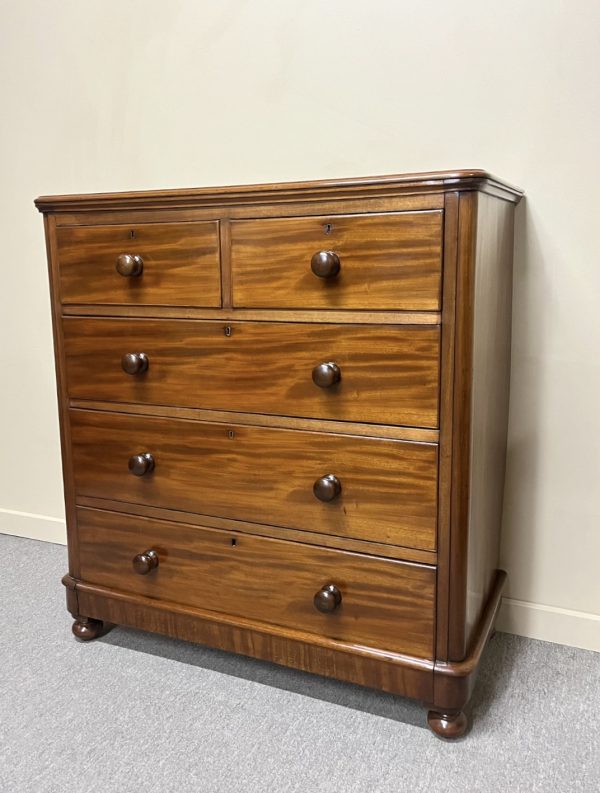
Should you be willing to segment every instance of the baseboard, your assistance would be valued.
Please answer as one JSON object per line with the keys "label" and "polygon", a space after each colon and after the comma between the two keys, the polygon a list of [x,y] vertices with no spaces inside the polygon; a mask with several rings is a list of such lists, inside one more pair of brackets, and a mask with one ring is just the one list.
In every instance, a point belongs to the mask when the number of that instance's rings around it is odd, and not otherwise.
{"label": "baseboard", "polygon": [[6,534],[34,539],[53,543],[66,544],[67,539],[66,532],[66,525],[64,519],[0,508],[0,534]]}
{"label": "baseboard", "polygon": [[600,652],[600,615],[548,606],[509,598],[504,598],[497,624],[498,630],[536,639]]}

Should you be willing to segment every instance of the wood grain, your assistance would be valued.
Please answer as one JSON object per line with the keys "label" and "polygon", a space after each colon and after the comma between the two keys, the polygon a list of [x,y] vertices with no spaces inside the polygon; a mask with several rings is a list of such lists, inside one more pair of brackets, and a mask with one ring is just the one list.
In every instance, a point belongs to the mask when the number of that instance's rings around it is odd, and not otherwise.
{"label": "wood grain", "polygon": [[511,352],[512,268],[514,229],[514,205],[498,202],[482,194],[478,199],[476,260],[475,265],[471,416],[469,531],[467,563],[465,642],[468,648],[495,580],[498,563],[503,506],[508,423]]}
{"label": "wood grain", "polygon": [[443,313],[442,318],[440,387],[440,421],[438,491],[438,549],[439,559],[444,561],[437,568],[436,659],[446,660],[448,656],[449,602],[449,562],[451,547],[451,500],[453,476],[452,449],[452,440],[454,428],[453,415],[454,382],[455,378],[454,355],[456,304],[456,272],[460,193],[447,193],[445,199],[444,221]]}
{"label": "wood grain", "polygon": [[[77,496],[89,496],[284,526],[297,529],[431,550],[435,548],[437,477],[437,449],[436,445],[257,427],[247,427],[74,410],[71,415],[73,453]],[[312,494],[315,480],[332,472],[342,480],[342,495],[331,503],[322,503]],[[143,477],[132,476],[127,469],[130,456],[143,452],[151,453],[155,460],[155,471]]]}
{"label": "wood grain", "polygon": [[[68,549],[69,574],[79,577],[79,563],[78,536],[75,509],[75,493],[69,414],[69,403],[67,391],[67,372],[60,302],[58,260],[56,240],[56,220],[54,216],[45,216],[44,220],[51,306],[58,411],[61,443],[61,456]],[[72,604],[72,598],[67,602]]]}
{"label": "wood grain", "polygon": [[464,658],[459,661],[436,661],[434,668],[434,701],[437,708],[445,710],[454,708],[462,709],[470,698],[474,687],[479,666],[486,645],[493,635],[494,627],[502,602],[502,595],[507,579],[506,572],[496,569],[491,577],[491,584],[477,623],[471,633],[469,646]]}
{"label": "wood grain", "polygon": [[181,606],[173,603],[121,592],[96,585],[78,582],[77,589],[81,612],[109,622],[164,634],[178,639],[203,643],[209,646],[334,678],[375,688],[392,693],[411,696],[428,702],[433,695],[433,662],[429,659],[421,659],[345,643],[323,636],[256,622],[242,617],[233,618],[221,613]]}
{"label": "wood grain", "polygon": [[170,190],[37,197],[35,203],[39,210],[45,212],[62,212],[124,209],[184,207],[241,204],[278,204],[293,201],[319,201],[338,198],[367,200],[370,196],[396,195],[438,193],[450,190],[485,191],[509,201],[518,202],[523,194],[521,190],[480,169],[463,169],[431,172],[312,181]]}
{"label": "wood grain", "polygon": [[[116,304],[217,307],[221,305],[221,285],[218,223],[163,223],[145,224],[132,222],[126,225],[63,227],[57,229],[57,241],[60,270],[60,288],[63,304]],[[140,255],[143,261],[143,273],[136,277],[123,277],[115,269],[116,258],[122,254]]]}
{"label": "wood grain", "polygon": [[[74,398],[248,412],[434,428],[438,421],[439,327],[410,326],[339,326],[324,324],[261,323],[67,318],[63,320],[69,396]],[[326,390],[315,386],[310,373],[318,363],[334,360],[342,370],[342,383]],[[122,372],[120,361],[125,352],[144,352],[151,361],[147,374],[133,377]],[[232,335],[224,335],[228,324]]]}
{"label": "wood grain", "polygon": [[[442,211],[366,215],[337,215],[303,218],[234,221],[231,225],[231,256],[234,306],[247,308],[370,309],[438,310],[440,305]],[[316,277],[311,270],[311,258],[317,251],[334,251],[342,263],[337,277],[325,279]]]}
{"label": "wood grain", "polygon": [[244,309],[221,308],[217,309],[186,307],[145,306],[86,304],[63,305],[62,310],[63,316],[132,317],[148,318],[216,320],[221,322],[234,321],[275,322],[350,324],[425,325],[439,325],[441,321],[441,312],[400,312],[357,310],[358,311],[316,310]]}
{"label": "wood grain", "polygon": [[255,201],[217,205],[209,203],[193,204],[189,206],[173,207],[156,205],[150,201],[134,208],[125,208],[76,209],[72,212],[66,207],[54,214],[58,226],[122,224],[133,221],[149,223],[156,222],[185,222],[214,221],[217,217],[222,221],[238,219],[251,219],[275,217],[288,217],[375,212],[418,211],[444,208],[444,194],[433,192],[425,194],[401,193],[371,195],[361,199],[349,198],[325,198],[306,200],[287,200],[283,202],[265,203]]}
{"label": "wood grain", "polygon": [[[118,520],[110,513],[80,508],[78,515],[81,545],[82,579],[118,590],[269,623],[330,637],[337,640],[427,658],[432,655],[435,574],[432,568],[247,535],[121,515]],[[334,583],[342,593],[342,604],[328,615],[317,611],[313,604],[313,596],[325,583]],[[137,575],[132,568],[132,557],[147,549],[156,550],[159,565],[149,575]]]}
{"label": "wood grain", "polygon": [[[480,659],[499,607],[505,575],[497,569],[506,432],[513,210],[522,192],[479,169],[344,180],[115,194],[43,197],[35,203],[45,216],[50,269],[69,548],[68,604],[79,635],[90,639],[103,622],[129,625],[421,699],[430,705],[436,728],[448,737],[465,729],[461,711],[471,693]],[[313,253],[330,250],[341,258],[340,272],[327,283],[310,272]],[[314,610],[312,598],[327,583],[342,593],[341,605],[327,615]],[[144,273],[137,279],[116,275],[116,256],[126,253],[144,258]],[[144,352],[150,359],[149,371],[129,376],[121,370],[121,355]],[[158,569],[142,558],[137,576],[130,566],[132,557],[148,550],[151,541],[161,554]],[[312,368],[323,363],[321,378],[336,373],[340,366],[341,383],[322,389],[312,383]],[[323,503],[313,496],[314,482],[331,474],[337,476],[321,485]],[[137,465],[138,477],[128,472],[129,457],[149,452]],[[336,270],[337,258],[325,253],[314,262]],[[336,605],[337,591],[332,589],[319,606]],[[121,247],[126,240],[147,250]]]}
{"label": "wood grain", "polygon": [[285,429],[296,429],[327,433],[371,436],[375,433],[377,437],[429,443],[437,443],[439,439],[439,430],[379,424],[375,427],[370,424],[342,421],[305,419],[283,416],[246,413],[237,411],[220,411],[152,405],[122,403],[94,400],[70,400],[70,407],[83,409],[189,419],[196,421],[202,421],[270,427],[277,427]]}
{"label": "wood grain", "polygon": [[326,534],[316,531],[298,530],[274,525],[169,509],[88,496],[78,496],[78,505],[87,507],[140,516],[232,531],[313,545],[350,551],[363,554],[433,566],[437,565],[437,552],[410,547],[381,543],[370,540],[362,540]]}
{"label": "wood grain", "polygon": [[498,563],[507,433],[510,360],[513,224],[514,206],[485,196],[471,194],[461,197],[458,243],[457,306],[455,337],[455,367],[452,464],[453,475],[449,569],[449,629],[448,658],[460,662],[465,656],[476,624],[484,608],[495,579]]}

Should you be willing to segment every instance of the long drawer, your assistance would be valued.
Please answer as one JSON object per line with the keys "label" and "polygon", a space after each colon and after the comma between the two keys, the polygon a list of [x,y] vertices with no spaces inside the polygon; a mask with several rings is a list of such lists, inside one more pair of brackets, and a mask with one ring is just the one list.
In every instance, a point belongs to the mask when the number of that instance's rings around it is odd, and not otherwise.
{"label": "long drawer", "polygon": [[436,310],[440,308],[442,248],[442,211],[431,211],[388,213],[369,215],[342,215],[233,221],[231,225],[231,250],[233,299],[235,307],[341,309],[383,309]]}
{"label": "long drawer", "polygon": [[71,429],[76,496],[96,497],[291,528],[428,550],[436,549],[437,445],[284,429],[214,423],[77,410],[71,410]]}
{"label": "long drawer", "polygon": [[[435,428],[438,424],[439,326],[398,326],[241,322],[229,323],[193,320],[93,319],[72,317],[64,320],[68,393],[71,398],[164,405]],[[122,368],[122,356],[129,354],[138,362],[144,353],[147,370],[129,375]]]}
{"label": "long drawer", "polygon": [[63,303],[220,307],[221,302],[219,235],[218,222],[134,224],[126,225],[62,227],[57,228],[57,243],[60,279],[60,295]]}
{"label": "long drawer", "polygon": [[433,651],[435,576],[434,568],[255,536],[87,509],[78,509],[79,543],[82,579],[86,582],[148,597],[260,621],[341,641],[431,659]]}

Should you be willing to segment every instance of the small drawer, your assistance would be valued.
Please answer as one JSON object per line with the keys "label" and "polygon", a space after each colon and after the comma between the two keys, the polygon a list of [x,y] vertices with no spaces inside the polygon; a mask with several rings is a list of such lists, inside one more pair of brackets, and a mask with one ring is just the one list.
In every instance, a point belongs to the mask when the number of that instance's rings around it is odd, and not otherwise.
{"label": "small drawer", "polygon": [[130,225],[72,227],[58,227],[57,240],[61,299],[64,304],[118,304],[143,305],[221,307],[219,235],[217,222],[140,224],[134,222]]}
{"label": "small drawer", "polygon": [[95,497],[334,535],[426,550],[435,550],[437,509],[437,445],[385,439],[294,430],[73,410],[71,414],[71,434],[76,496]]}
{"label": "small drawer", "polygon": [[436,428],[438,423],[439,371],[439,326],[302,324],[262,322],[237,322],[229,324],[214,321],[67,318],[63,321],[69,397],[76,399],[115,401],[315,418]]}
{"label": "small drawer", "polygon": [[231,225],[231,249],[233,302],[236,307],[272,308],[404,310],[439,310],[441,297],[442,234],[442,210],[364,215],[343,215],[234,221]]}
{"label": "small drawer", "polygon": [[249,535],[80,508],[77,514],[82,579],[86,582],[159,600],[259,621],[340,641],[423,658],[433,658],[435,568]]}

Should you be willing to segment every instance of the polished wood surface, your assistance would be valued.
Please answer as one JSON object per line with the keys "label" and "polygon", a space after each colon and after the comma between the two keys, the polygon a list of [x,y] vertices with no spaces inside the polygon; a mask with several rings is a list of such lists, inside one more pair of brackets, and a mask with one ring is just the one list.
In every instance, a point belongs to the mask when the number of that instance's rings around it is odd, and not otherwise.
{"label": "polished wood surface", "polygon": [[127,317],[179,319],[209,319],[223,322],[234,321],[281,322],[333,324],[432,325],[440,325],[442,315],[438,312],[426,312],[352,311],[342,310],[338,311],[259,309],[233,309],[229,306],[225,306],[221,309],[208,308],[116,305],[110,306],[98,304],[76,304],[62,306],[62,315],[68,316]]}
{"label": "polished wood surface", "polygon": [[345,198],[338,196],[296,200],[292,199],[273,203],[257,201],[244,203],[232,202],[216,206],[210,202],[194,203],[177,207],[159,206],[150,202],[133,209],[124,207],[77,209],[72,211],[66,206],[52,214],[58,227],[84,225],[88,226],[114,224],[121,225],[129,223],[134,219],[138,222],[150,223],[167,222],[211,222],[218,218],[220,224],[222,252],[222,267],[225,271],[229,268],[228,257],[227,230],[226,226],[234,220],[282,217],[306,217],[336,214],[344,215],[404,211],[421,211],[444,208],[444,192],[414,194],[393,190],[388,194],[382,195],[370,194],[361,199],[355,197]]}
{"label": "polished wood surface", "polygon": [[313,492],[316,498],[324,502],[330,502],[339,497],[342,491],[342,485],[340,480],[335,474],[328,474],[316,480],[313,486]]}
{"label": "polished wood surface", "polygon": [[159,564],[159,555],[157,551],[153,549],[149,549],[141,553],[136,554],[133,558],[132,565],[134,572],[140,575],[147,575],[158,568]]}
{"label": "polished wood surface", "polygon": [[126,374],[134,375],[141,374],[147,371],[149,365],[148,356],[144,353],[136,353],[130,352],[124,354],[121,358],[121,367]]}
{"label": "polished wood surface", "polygon": [[[468,731],[465,709],[500,605],[505,576],[497,567],[506,431],[513,217],[521,192],[481,170],[320,182],[42,198],[50,270],[69,547],[69,575],[63,579],[75,633],[91,639],[115,623],[147,629],[419,699],[427,704],[429,726],[442,737],[455,739]],[[205,240],[200,267],[194,234]],[[213,549],[205,559],[199,545]],[[221,587],[221,567],[229,585]]]}
{"label": "polished wood surface", "polygon": [[467,718],[463,712],[459,710],[455,711],[450,711],[442,713],[434,710],[429,710],[427,717],[427,722],[432,732],[442,739],[453,740],[463,737],[467,731],[468,727],[468,722]]}
{"label": "polished wood surface", "polygon": [[155,466],[155,460],[152,454],[147,452],[134,455],[129,458],[128,465],[129,472],[138,477],[144,476],[152,472]]}
{"label": "polished wood surface", "polygon": [[81,211],[85,213],[96,210],[113,210],[124,209],[129,211],[148,208],[158,209],[163,212],[170,207],[212,206],[225,207],[235,204],[258,204],[273,206],[295,201],[322,201],[326,199],[358,199],[364,202],[371,196],[377,197],[418,193],[417,202],[424,203],[424,197],[429,193],[440,193],[457,190],[485,192],[516,204],[523,195],[523,191],[481,169],[460,169],[422,173],[401,174],[367,177],[184,189],[148,191],[46,196],[38,197],[34,203],[40,211],[58,213]]}
{"label": "polished wood surface", "polygon": [[[118,590],[275,624],[348,642],[425,658],[432,657],[433,640],[435,572],[432,568],[291,543],[120,515],[117,520],[111,513],[82,509],[78,513],[81,548],[82,575],[85,581]],[[160,561],[149,575],[136,575],[130,566],[141,542],[145,542],[154,549]],[[326,611],[314,607],[315,592],[333,583],[339,592],[330,596],[336,606]]]}
{"label": "polished wood surface", "polygon": [[78,496],[78,503],[82,506],[122,513],[150,517],[160,520],[173,520],[194,525],[224,529],[243,533],[332,548],[433,566],[437,564],[437,552],[398,545],[331,535],[319,531],[320,527],[316,526],[314,531],[300,530],[279,526],[216,516],[155,507],[145,504],[129,503],[108,498],[98,498],[87,496]]}
{"label": "polished wood surface", "polygon": [[314,597],[313,600],[315,607],[319,611],[323,613],[331,613],[340,607],[342,603],[342,591],[334,584],[328,584],[321,587]]}
{"label": "polished wood surface", "polygon": [[77,592],[81,610],[107,622],[159,633],[178,639],[200,643],[213,647],[326,676],[397,694],[410,696],[425,702],[430,700],[433,694],[433,665],[430,659],[417,658],[348,643],[322,635],[279,626],[155,599],[83,582],[77,582]]}
{"label": "polished wood surface", "polygon": [[460,193],[446,193],[444,212],[444,246],[442,330],[440,364],[440,413],[438,491],[438,557],[444,561],[437,569],[436,650],[436,658],[447,660],[448,656],[449,601],[450,572],[449,563],[452,529],[450,508],[453,480],[452,440],[454,428],[453,420],[455,327],[456,311],[456,278]]}
{"label": "polished wood surface", "polygon": [[[75,410],[70,413],[77,497],[89,496],[284,526],[289,528],[434,550],[436,536],[437,450],[435,445],[318,433],[206,423]],[[328,502],[321,501],[312,490],[316,480],[332,474],[343,484],[338,497]],[[155,464],[151,473],[132,477],[127,468],[131,456],[151,454]]]}
{"label": "polished wood surface", "polygon": [[339,383],[341,379],[341,370],[337,363],[332,361],[319,364],[312,369],[312,379],[314,384],[322,388],[329,388]]}
{"label": "polished wood surface", "polygon": [[439,430],[380,424],[375,427],[367,423],[329,420],[316,420],[276,415],[255,414],[237,411],[225,411],[175,407],[171,406],[120,403],[95,400],[70,400],[70,406],[74,408],[89,409],[132,414],[161,416],[238,425],[251,425],[277,427],[287,429],[300,429],[315,432],[368,436],[376,433],[377,437],[429,443],[437,443],[440,436]]}
{"label": "polished wood surface", "polygon": [[484,649],[494,634],[494,628],[500,608],[507,577],[504,571],[496,570],[493,579],[493,584],[478,622],[471,635],[471,644],[464,658],[459,661],[446,661],[436,660],[435,667],[433,704],[436,710],[444,713],[464,709],[472,694]]}
{"label": "polished wood surface", "polygon": [[234,306],[252,308],[386,309],[437,310],[440,305],[442,212],[433,211],[374,215],[334,216],[247,221],[234,221],[231,225],[231,251]]}
{"label": "polished wood surface", "polygon": [[511,364],[512,262],[514,233],[514,213],[510,205],[501,204],[482,194],[478,199],[478,218],[475,268],[471,411],[471,444],[469,486],[470,491],[466,586],[465,649],[469,647],[478,621],[489,597],[495,578],[499,555],[506,462],[506,442],[508,430],[510,369]]}
{"label": "polished wood surface", "polygon": [[116,260],[116,270],[121,276],[128,277],[137,277],[143,274],[143,260],[141,256],[128,254],[120,254]]}
{"label": "polished wood surface", "polygon": [[[335,277],[339,274],[341,265],[339,255],[334,251],[317,251],[311,258],[311,270],[316,277],[328,279]],[[333,227],[331,223],[326,223],[325,228],[327,229],[326,233],[330,233]]]}
{"label": "polished wood surface", "polygon": [[[56,220],[54,216],[44,215],[44,223],[49,280],[54,349],[54,354],[61,453],[67,539],[68,565],[70,575],[79,577],[78,535],[75,508],[73,463],[72,459],[69,414],[69,401],[66,380],[66,363],[61,316],[60,289],[60,275],[56,239]],[[67,603],[73,600],[73,593],[67,590]]]}
{"label": "polished wood surface", "polygon": [[134,222],[128,225],[62,227],[57,230],[57,251],[60,267],[60,293],[63,303],[205,306],[221,306],[218,223],[167,223],[145,224]]}
{"label": "polished wood surface", "polygon": [[85,617],[80,617],[75,620],[72,626],[72,632],[77,639],[85,642],[94,640],[104,633],[104,624],[102,621]]}
{"label": "polished wood surface", "polygon": [[[268,323],[181,321],[69,318],[63,320],[69,398],[201,408],[437,428],[438,410],[439,328],[431,326],[390,326]],[[318,388],[312,380],[313,367],[332,360],[341,370],[341,382],[330,388]],[[125,353],[143,353],[148,357],[148,372],[132,378],[122,372],[121,359]]]}
{"label": "polished wood surface", "polygon": [[461,197],[457,255],[457,288],[459,296],[455,332],[455,362],[452,467],[451,532],[449,561],[449,632],[448,659],[457,661],[465,657],[474,629],[487,602],[495,579],[498,562],[506,452],[510,366],[513,225],[514,213],[512,206],[483,195],[471,194]]}

